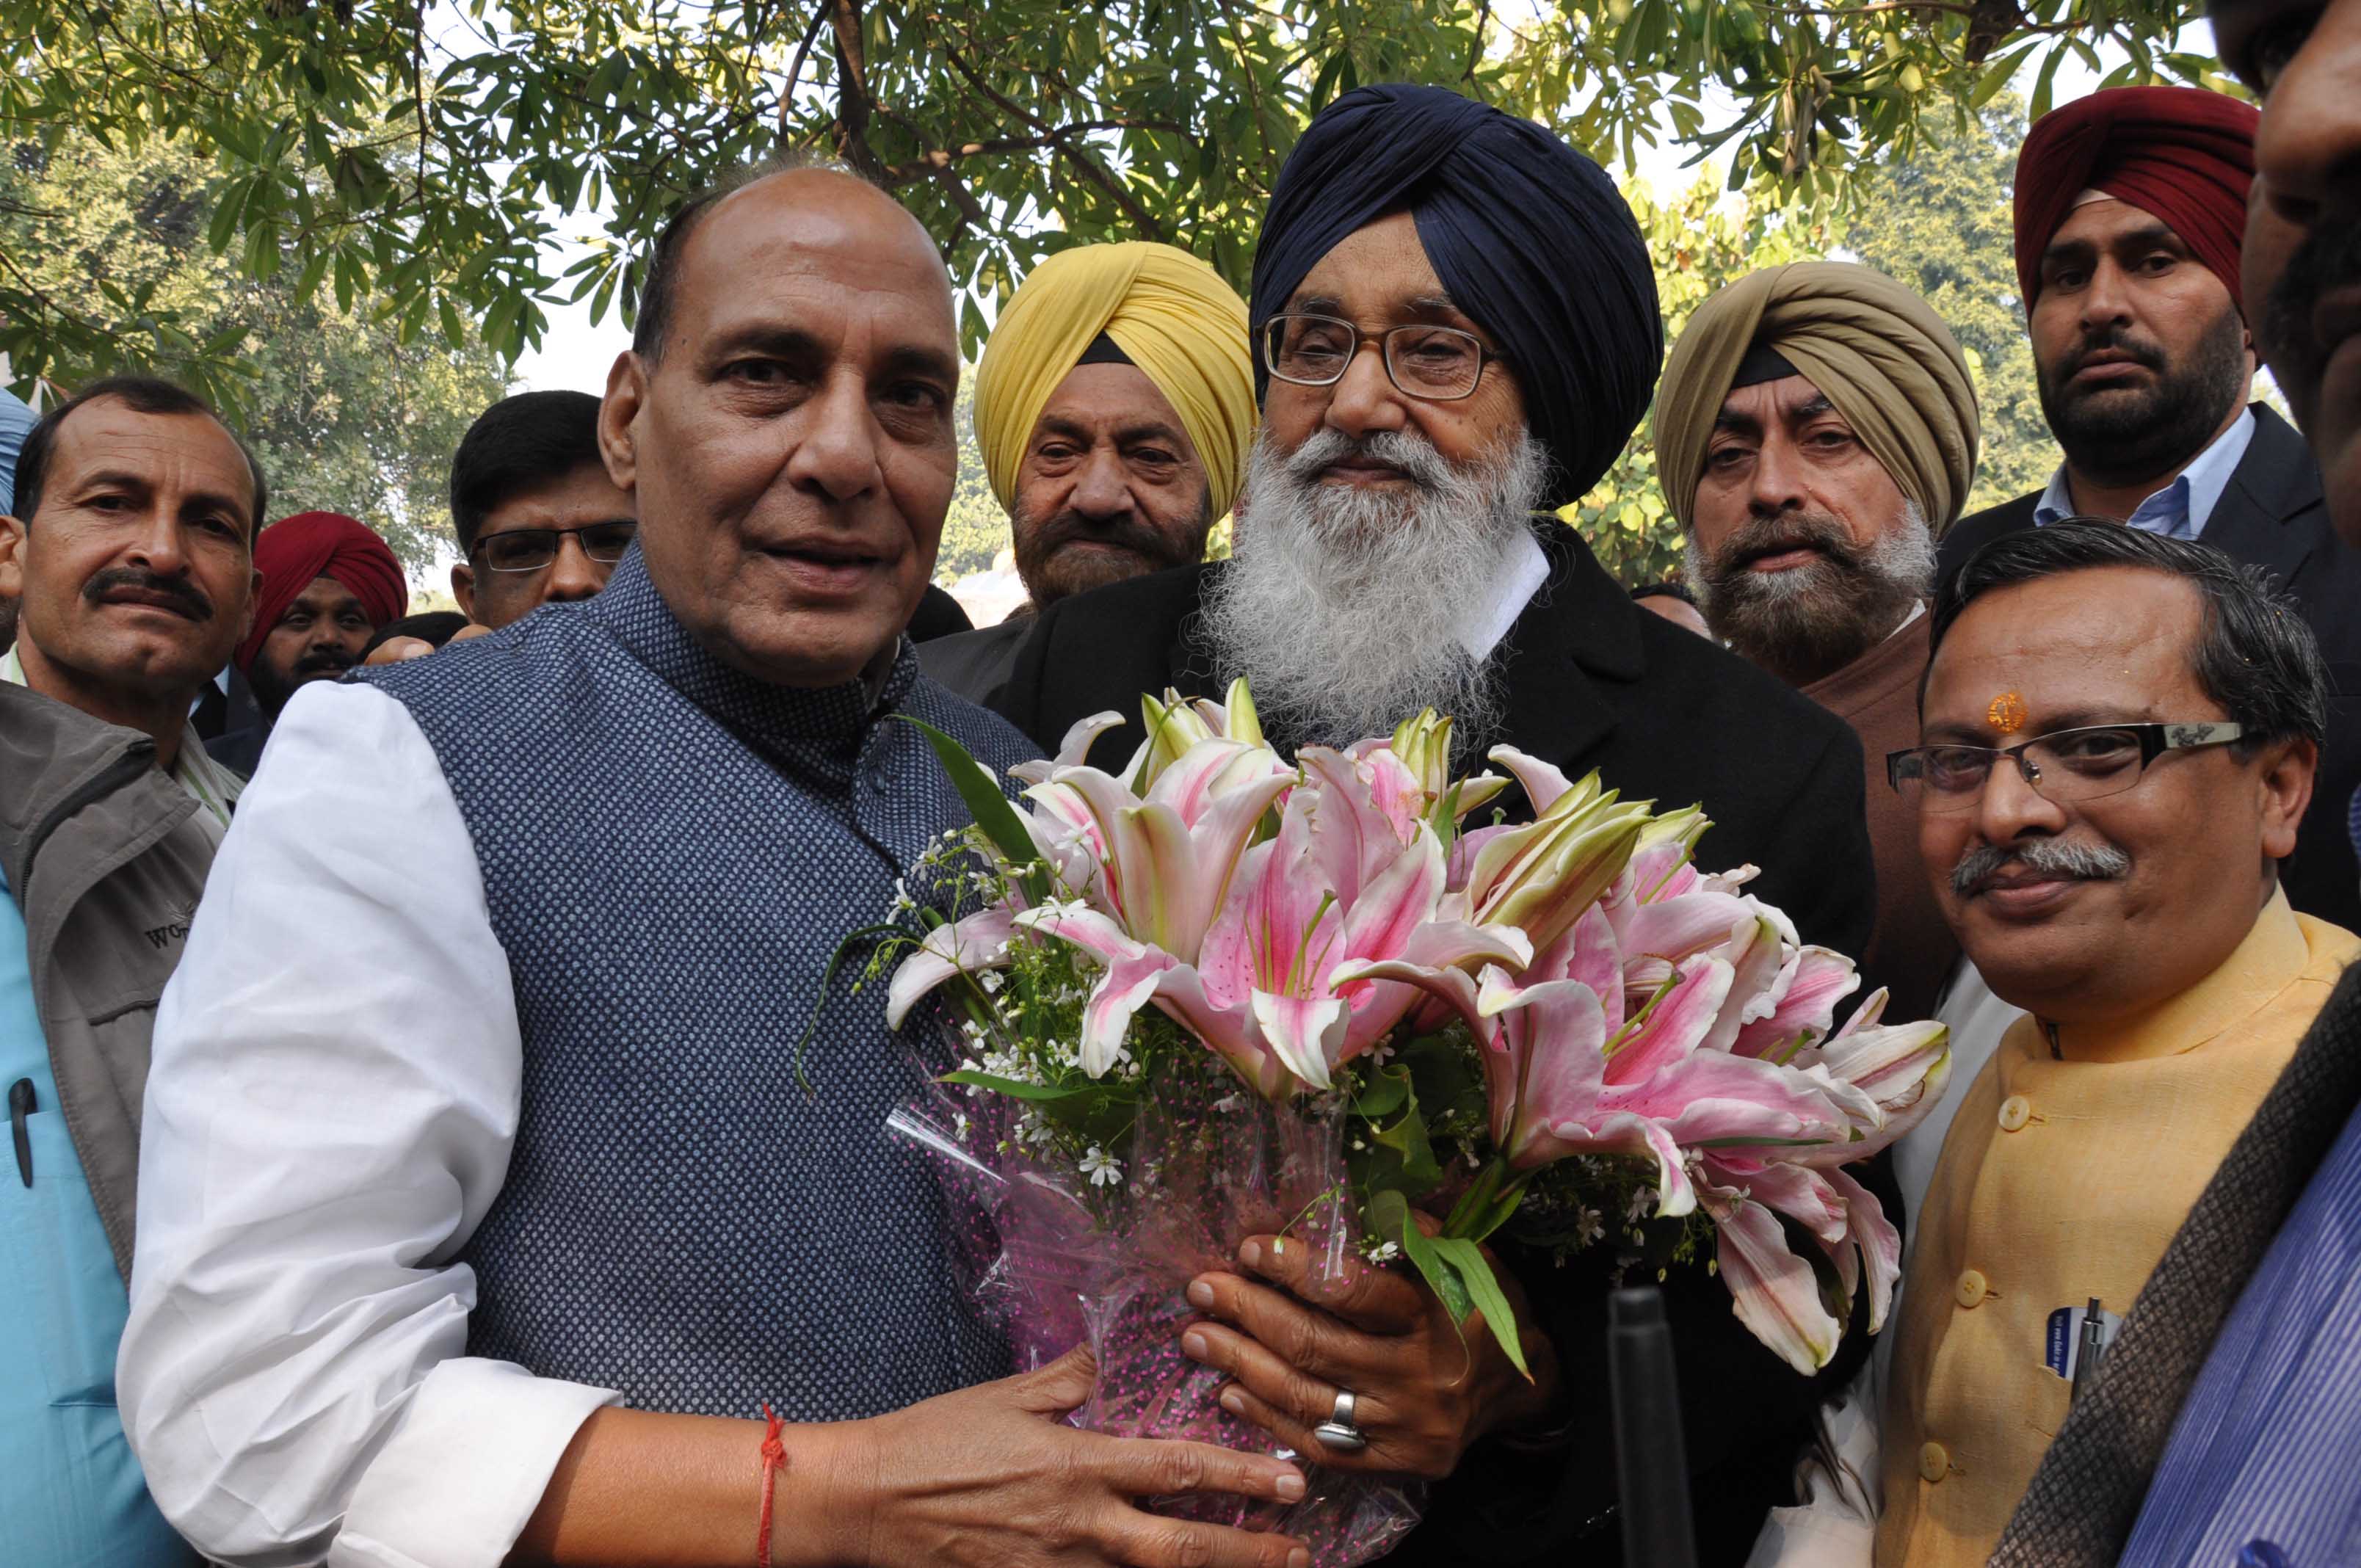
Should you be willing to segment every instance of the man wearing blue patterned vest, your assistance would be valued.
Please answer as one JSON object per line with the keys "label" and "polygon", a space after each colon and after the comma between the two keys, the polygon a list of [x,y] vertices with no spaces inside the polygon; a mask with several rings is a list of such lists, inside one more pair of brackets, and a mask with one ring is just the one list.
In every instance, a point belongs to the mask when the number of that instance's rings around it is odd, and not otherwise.
{"label": "man wearing blue patterned vest", "polygon": [[[126,1423],[167,1517],[214,1560],[488,1568],[503,1563],[1282,1564],[1301,1557],[1289,1540],[1148,1516],[1133,1500],[1179,1490],[1301,1497],[1292,1466],[1197,1445],[1120,1442],[1061,1425],[1092,1381],[1086,1358],[1018,1378],[951,1277],[934,1180],[881,1126],[915,1084],[870,995],[821,994],[834,941],[891,904],[897,875],[964,812],[906,715],[950,731],[994,769],[1031,754],[1017,732],[922,678],[903,630],[927,583],[956,474],[957,339],[948,281],[932,241],[892,199],[838,170],[766,170],[684,208],[653,255],[633,345],[611,369],[598,434],[609,475],[636,499],[641,534],[604,592],[423,659],[299,692],[241,808],[159,1020],[148,1097],[134,1299],[119,1373]],[[808,1092],[798,1085],[792,1045],[817,1005]],[[794,1423],[765,1447],[764,1403]]]}

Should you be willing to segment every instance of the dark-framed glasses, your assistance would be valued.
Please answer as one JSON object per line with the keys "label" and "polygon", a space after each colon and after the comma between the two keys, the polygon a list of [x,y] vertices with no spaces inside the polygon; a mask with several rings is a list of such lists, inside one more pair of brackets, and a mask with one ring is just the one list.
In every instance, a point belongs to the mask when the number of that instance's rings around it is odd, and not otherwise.
{"label": "dark-framed glasses", "polygon": [[468,558],[495,572],[526,572],[545,569],[555,561],[566,535],[576,535],[585,554],[591,561],[609,565],[622,559],[636,536],[636,521],[614,520],[564,529],[535,528],[513,530],[478,538]]}
{"label": "dark-framed glasses", "polygon": [[2048,733],[2013,747],[1999,749],[1953,744],[1920,746],[1887,754],[1889,784],[1924,811],[1950,812],[1969,809],[1978,803],[1993,767],[2004,759],[2014,763],[2026,784],[2054,803],[2100,798],[2129,791],[2139,782],[2148,765],[2165,752],[2228,744],[2244,737],[2243,726],[2233,722],[2139,723],[2074,728]]}
{"label": "dark-framed glasses", "polygon": [[[1445,326],[1411,323],[1390,328],[1379,336],[1383,364],[1390,382],[1407,397],[1445,402],[1467,398],[1477,389],[1486,363],[1508,357],[1469,332]],[[1322,314],[1287,312],[1268,319],[1258,334],[1259,352],[1269,375],[1291,384],[1316,387],[1332,386],[1342,379],[1366,338],[1352,323]]]}

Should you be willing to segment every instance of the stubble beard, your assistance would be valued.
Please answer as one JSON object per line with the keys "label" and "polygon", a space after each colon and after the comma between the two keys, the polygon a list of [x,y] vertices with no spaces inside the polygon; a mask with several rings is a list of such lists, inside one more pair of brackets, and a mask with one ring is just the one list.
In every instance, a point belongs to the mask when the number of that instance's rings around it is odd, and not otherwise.
{"label": "stubble beard", "polygon": [[[2244,321],[2235,304],[2227,303],[2181,365],[2150,362],[2158,373],[2154,387],[2136,396],[2120,389],[2070,394],[2046,367],[2037,373],[2037,389],[2043,415],[2074,472],[2102,485],[2129,485],[2178,470],[2202,451],[2231,416],[2247,378]],[[2100,344],[2084,339],[2075,359],[2059,367],[2068,377],[2080,365],[2080,355],[2096,346],[2132,346],[2117,333]]]}

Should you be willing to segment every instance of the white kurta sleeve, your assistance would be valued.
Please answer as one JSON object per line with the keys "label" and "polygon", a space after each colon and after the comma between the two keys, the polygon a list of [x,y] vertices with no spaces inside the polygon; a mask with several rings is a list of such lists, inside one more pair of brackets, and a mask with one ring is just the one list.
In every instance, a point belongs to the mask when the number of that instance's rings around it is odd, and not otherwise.
{"label": "white kurta sleeve", "polygon": [[454,1258],[501,1189],[518,1123],[522,1052],[510,976],[464,821],[431,747],[399,702],[367,685],[307,685],[285,710],[212,872],[182,958],[159,1012],[145,1102],[131,1310],[117,1365],[121,1412],[152,1492],[169,1519],[207,1555],[240,1567],[318,1563],[497,1568],[581,1422],[613,1394],[464,1355],[475,1277]]}

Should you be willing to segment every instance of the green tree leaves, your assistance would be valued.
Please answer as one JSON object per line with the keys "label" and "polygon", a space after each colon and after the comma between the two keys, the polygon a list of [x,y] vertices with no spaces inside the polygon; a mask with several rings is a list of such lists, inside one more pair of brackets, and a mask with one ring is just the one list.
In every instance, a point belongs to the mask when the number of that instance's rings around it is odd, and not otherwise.
{"label": "green tree leaves", "polygon": [[[248,276],[333,284],[342,310],[369,296],[404,343],[460,320],[506,356],[540,341],[553,289],[632,314],[639,255],[686,192],[780,144],[829,150],[903,195],[935,234],[963,292],[971,353],[994,302],[1041,256],[1067,244],[1121,237],[1162,237],[1193,249],[1241,284],[1269,183],[1303,122],[1332,97],[1367,81],[1448,82],[1544,122],[1623,168],[1669,124],[1683,146],[1731,159],[1730,180],[1773,206],[1833,198],[1858,170],[1905,156],[2037,61],[2045,94],[2059,63],[2111,45],[2128,60],[2118,78],[2216,81],[2206,60],[2169,49],[2198,0],[1979,0],[1971,5],[1772,5],[1754,0],[1552,0],[1512,7],[1475,0],[479,0],[431,9],[421,0],[0,0],[0,124],[51,150],[77,132],[124,153],[161,142],[209,148],[224,181],[206,240]],[[152,348],[157,323],[108,300],[61,298],[31,283],[14,248],[0,253],[0,343],[26,371],[71,376]],[[595,225],[605,243],[563,281],[545,275],[545,248],[561,225]]]}
{"label": "green tree leaves", "polygon": [[[92,137],[67,137],[53,148],[19,141],[0,168],[0,243],[20,288],[58,303],[48,318],[0,322],[0,339],[20,377],[49,373],[76,380],[117,368],[149,370],[181,379],[209,396],[255,445],[269,482],[275,515],[315,508],[347,512],[377,528],[413,568],[430,564],[449,531],[446,498],[449,458],[467,423],[508,389],[506,371],[465,320],[443,320],[438,332],[404,334],[401,313],[369,291],[370,272],[339,274],[325,253],[296,272],[281,266],[265,280],[207,245],[226,213],[253,199],[252,182],[219,175],[213,159],[156,141],[113,150]],[[65,313],[99,327],[52,332]]]}

